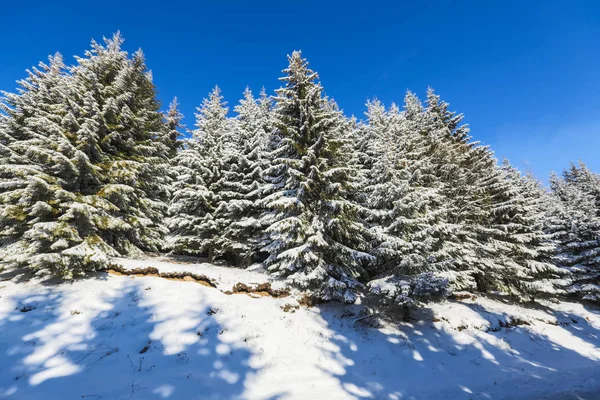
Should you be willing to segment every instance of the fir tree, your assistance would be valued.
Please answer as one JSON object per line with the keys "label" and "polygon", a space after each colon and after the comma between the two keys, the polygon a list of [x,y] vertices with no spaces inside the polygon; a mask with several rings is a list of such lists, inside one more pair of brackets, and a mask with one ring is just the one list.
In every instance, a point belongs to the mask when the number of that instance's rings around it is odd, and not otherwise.
{"label": "fir tree", "polygon": [[549,238],[543,231],[543,221],[545,209],[544,193],[539,184],[533,177],[523,175],[504,160],[498,175],[498,179],[492,186],[490,214],[486,219],[484,235],[487,255],[493,266],[485,274],[485,279],[490,282],[500,282],[502,289],[507,289],[516,294],[528,296],[531,298],[556,293],[550,282],[565,273],[550,263],[553,248]]}
{"label": "fir tree", "polygon": [[[388,298],[387,302],[404,305],[405,317],[408,317],[408,306],[416,299],[445,296],[447,280],[434,275],[445,270],[440,231],[444,228],[444,201],[439,192],[439,181],[435,177],[435,166],[432,161],[437,158],[436,147],[427,133],[427,123],[422,104],[410,91],[405,97],[405,109],[402,113],[395,105],[383,114],[380,107],[368,107],[369,125],[376,133],[371,137],[379,154],[372,169],[371,187],[367,186],[372,229],[376,234],[374,253],[378,259],[377,269],[374,274],[376,279],[369,284],[372,293]],[[380,286],[383,282],[388,289],[382,292]]]}
{"label": "fir tree", "polygon": [[56,57],[44,73],[34,72],[24,84],[21,93],[7,96],[3,107],[8,116],[2,126],[3,136],[9,137],[13,160],[24,165],[3,165],[3,179],[14,183],[27,178],[27,186],[16,184],[2,192],[3,212],[13,216],[2,218],[2,223],[15,226],[6,233],[19,251],[4,260],[13,265],[52,271],[64,277],[70,277],[83,271],[103,267],[112,255],[138,253],[142,250],[158,251],[165,229],[161,224],[167,194],[164,182],[167,148],[158,141],[165,129],[153,85],[140,51],[130,58],[121,48],[122,40],[118,33],[103,46],[93,41],[91,49],[66,73]]}
{"label": "fir tree", "polygon": [[68,113],[66,105],[70,90],[66,70],[61,55],[52,56],[48,65],[42,64],[28,73],[28,78],[19,82],[21,88],[18,93],[4,93],[2,108],[6,115],[0,128],[3,161],[0,165],[0,176],[2,180],[0,199],[2,213],[0,224],[4,244],[12,244],[4,249],[2,260],[5,265],[20,267],[28,265],[39,270],[50,270],[61,275],[68,276],[81,267],[83,263],[92,264],[105,262],[102,251],[94,253],[92,246],[85,242],[72,222],[70,210],[86,208],[70,190],[85,160],[85,156],[78,152],[64,132],[62,121]]}
{"label": "fir tree", "polygon": [[357,202],[366,208],[364,211],[368,213],[370,206],[368,198],[370,193],[373,189],[374,181],[378,179],[377,173],[374,169],[374,164],[382,155],[384,151],[382,136],[387,129],[388,121],[384,105],[378,100],[367,101],[367,112],[365,113],[367,120],[361,123],[355,125],[353,143],[357,160],[356,160],[359,170],[362,190]]}
{"label": "fir tree", "polygon": [[235,145],[232,141],[231,121],[227,117],[228,110],[218,87],[215,87],[208,97],[203,102],[196,115],[196,129],[192,131],[192,138],[188,141],[187,148],[178,155],[175,161],[177,172],[179,176],[171,202],[170,213],[173,217],[169,221],[172,234],[169,240],[169,248],[174,252],[188,254],[206,254],[210,260],[223,254],[226,248],[220,229],[227,223],[222,220],[221,210],[217,211],[221,202],[227,199],[227,174],[235,155]]}
{"label": "fir tree", "polygon": [[181,123],[183,116],[179,110],[179,104],[176,96],[171,103],[167,112],[164,117],[166,122],[166,130],[163,139],[165,144],[169,149],[169,158],[171,159],[175,157],[177,153],[183,146],[183,145],[180,139],[182,134],[178,130],[185,127]]}
{"label": "fir tree", "polygon": [[170,233],[167,239],[167,249],[174,253],[196,255],[206,252],[208,248],[205,237],[200,235],[202,226],[208,213],[212,211],[216,202],[214,195],[208,188],[204,178],[211,175],[212,171],[207,168],[201,155],[200,145],[197,139],[193,138],[184,141],[184,147],[173,160],[174,182],[172,186],[172,195],[169,206],[168,215],[169,213],[168,225]]}
{"label": "fir tree", "polygon": [[106,217],[97,221],[96,226],[103,240],[122,254],[134,254],[140,250],[157,251],[161,248],[166,228],[163,224],[168,193],[168,148],[161,140],[162,133],[166,130],[152,78],[146,66],[143,54],[140,50],[130,57],[121,47],[123,40],[118,32],[111,40],[105,39],[105,47],[93,41],[92,47],[71,71],[81,107],[77,120],[79,124],[77,135],[78,144],[85,152],[95,169],[98,183],[92,186],[80,181],[79,192],[95,196],[105,205]]}
{"label": "fir tree", "polygon": [[470,140],[467,127],[460,125],[463,116],[448,111],[448,105],[429,89],[426,109],[412,93],[407,94],[403,114],[393,107],[385,113],[380,106],[369,108],[369,126],[375,133],[371,135],[380,155],[372,168],[368,198],[372,216],[371,223],[378,239],[374,252],[378,257],[377,277],[389,277],[388,284],[395,281],[399,286],[393,294],[400,300],[410,303],[415,287],[429,287],[436,294],[444,294],[444,277],[448,278],[452,290],[504,290],[517,294],[535,294],[551,290],[550,280],[560,272],[548,262],[550,250],[547,239],[541,229],[542,199],[539,189],[507,164],[501,169],[489,150]]}
{"label": "fir tree", "polygon": [[286,86],[277,91],[275,111],[275,126],[281,138],[280,146],[275,152],[274,164],[278,167],[280,188],[274,193],[267,197],[267,205],[277,220],[268,228],[270,243],[265,247],[271,256],[265,261],[269,272],[281,276],[289,276],[290,280],[299,286],[313,290],[316,296],[325,300],[335,299],[353,303],[356,297],[354,290],[359,284],[357,280],[365,275],[364,266],[371,258],[362,251],[366,246],[363,240],[363,229],[355,217],[355,207],[345,198],[351,184],[349,159],[351,154],[348,138],[348,124],[339,111],[322,96],[322,87],[316,82],[317,74],[309,69],[300,52],[294,52],[289,58],[289,65],[282,80]]}
{"label": "fir tree", "polygon": [[566,277],[555,281],[556,288],[581,299],[600,302],[600,212],[598,208],[598,175],[593,174],[583,163],[578,166],[571,164],[570,168],[564,172],[562,179],[552,174],[550,181],[553,195],[546,220],[546,230],[555,242],[557,247],[554,256],[554,263],[569,273]]}
{"label": "fir tree", "polygon": [[271,104],[263,90],[260,100],[256,100],[249,89],[245,90],[244,97],[235,108],[238,117],[234,120],[232,136],[235,149],[229,155],[228,168],[223,174],[222,186],[227,188],[222,197],[216,212],[220,217],[222,224],[221,229],[221,252],[230,254],[238,265],[247,265],[250,261],[253,254],[257,251],[262,238],[262,233],[266,226],[260,218],[262,211],[260,201],[265,195],[268,189],[262,178],[264,172],[268,166],[268,161],[265,154],[268,149],[269,134],[271,130],[270,113]]}
{"label": "fir tree", "polygon": [[535,295],[551,289],[543,281],[554,277],[561,272],[548,262],[550,248],[539,223],[541,198],[538,189],[507,164],[502,168],[498,167],[496,160],[488,148],[471,141],[467,127],[460,124],[462,116],[448,111],[448,105],[430,90],[428,96],[426,113],[431,124],[431,129],[444,151],[438,154],[437,176],[442,184],[442,192],[449,206],[446,211],[449,230],[444,236],[445,252],[451,262],[449,271],[456,287],[471,290],[475,288],[482,291],[500,290],[519,295]]}

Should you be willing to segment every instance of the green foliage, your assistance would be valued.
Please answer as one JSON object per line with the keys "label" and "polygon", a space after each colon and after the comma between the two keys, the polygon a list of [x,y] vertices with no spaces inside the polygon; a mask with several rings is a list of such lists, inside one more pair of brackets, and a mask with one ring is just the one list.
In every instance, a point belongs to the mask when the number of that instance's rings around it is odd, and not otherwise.
{"label": "green foliage", "polygon": [[5,93],[1,108],[7,115],[0,125],[5,157],[0,165],[0,204],[3,241],[11,245],[2,263],[14,266],[26,266],[70,278],[106,265],[109,256],[143,250],[158,251],[166,230],[162,223],[168,195],[165,176],[168,148],[156,138],[167,130],[141,51],[130,56],[121,49],[122,39],[118,33],[102,45],[92,41],[92,48],[71,67],[65,67],[59,54],[50,58],[50,65],[40,64],[40,69],[33,69],[26,80],[20,81],[21,90],[18,94]]}

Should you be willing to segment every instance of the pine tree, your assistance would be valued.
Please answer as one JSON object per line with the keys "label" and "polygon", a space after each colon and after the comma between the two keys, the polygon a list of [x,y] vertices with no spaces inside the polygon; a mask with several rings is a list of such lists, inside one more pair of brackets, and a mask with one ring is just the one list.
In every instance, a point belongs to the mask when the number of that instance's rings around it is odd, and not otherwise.
{"label": "pine tree", "polygon": [[281,138],[280,146],[275,152],[274,164],[278,167],[280,188],[274,193],[267,197],[267,205],[277,220],[268,228],[270,242],[265,249],[271,254],[265,262],[270,273],[288,277],[295,285],[313,290],[316,297],[326,300],[336,299],[352,303],[355,299],[354,290],[365,273],[364,265],[372,259],[364,251],[363,228],[357,220],[355,207],[345,198],[351,184],[349,159],[352,152],[348,143],[349,127],[347,122],[334,105],[323,97],[317,74],[309,69],[300,52],[295,52],[288,57],[289,65],[282,80],[286,86],[277,91],[275,111],[275,126]]}
{"label": "pine tree", "polygon": [[[121,49],[122,40],[118,33],[103,46],[95,42],[85,56],[77,59],[78,64],[64,72],[62,62],[56,57],[44,71],[33,72],[28,80],[22,83],[22,93],[7,96],[3,108],[8,115],[2,127],[3,135],[12,139],[7,142],[19,166],[3,166],[3,178],[16,184],[2,193],[3,214],[11,214],[1,219],[2,223],[14,225],[14,229],[8,230],[9,239],[19,250],[5,260],[12,265],[51,271],[65,277],[71,277],[87,270],[100,268],[108,263],[108,256],[138,253],[142,250],[158,251],[165,229],[161,224],[167,192],[164,183],[167,148],[158,141],[165,128],[153,85],[141,52],[131,57]],[[15,183],[27,178],[27,186]]]}
{"label": "pine tree", "polygon": [[401,198],[406,188],[406,184],[399,161],[402,157],[402,142],[404,138],[397,134],[400,129],[392,115],[399,113],[394,104],[387,112],[382,102],[376,101],[367,103],[367,110],[366,114],[368,123],[364,130],[363,143],[359,142],[361,150],[360,154],[363,168],[364,207],[367,211],[366,221],[377,239],[375,244],[374,253],[378,256],[377,275],[387,272],[391,269],[389,265],[395,257],[391,253],[407,243],[402,240],[396,241],[394,236],[388,234],[387,229],[392,222],[392,212],[395,202]]}
{"label": "pine tree", "polygon": [[492,191],[490,214],[486,219],[485,230],[486,254],[493,266],[485,274],[485,279],[490,282],[500,282],[502,289],[507,289],[515,294],[527,296],[531,298],[556,293],[551,282],[564,273],[550,262],[553,248],[549,238],[543,231],[543,222],[545,210],[544,194],[538,182],[532,176],[524,176],[505,159],[497,176],[498,180],[491,185]]}
{"label": "pine tree", "polygon": [[388,120],[384,106],[378,99],[366,103],[367,110],[365,114],[367,120],[355,125],[353,144],[357,158],[356,162],[359,169],[362,190],[357,200],[365,209],[367,214],[370,208],[369,199],[369,193],[374,190],[373,185],[378,178],[377,173],[374,169],[374,164],[382,155],[385,149],[383,145],[383,136],[387,130]]}
{"label": "pine tree", "polygon": [[[176,96],[170,104],[169,109],[163,116],[165,123],[165,129],[160,138],[161,142],[165,145],[168,150],[168,193],[169,207],[167,207],[165,224],[167,228],[171,225],[171,219],[174,215],[170,206],[170,202],[173,197],[173,193],[186,184],[178,180],[177,156],[184,147],[184,141],[181,139],[182,135],[179,130],[185,128],[181,121],[185,118],[178,109],[178,104]],[[168,249],[169,235],[163,245],[164,251]]]}
{"label": "pine tree", "polygon": [[163,140],[169,151],[169,158],[171,159],[175,157],[178,151],[182,148],[181,134],[178,130],[185,127],[181,123],[183,116],[179,110],[179,104],[176,96],[171,103],[167,112],[164,117],[166,122],[166,129]]}
{"label": "pine tree", "polygon": [[593,172],[580,160],[577,165],[571,162],[569,169],[563,172],[563,179],[568,183],[576,186],[585,193],[592,197],[597,211],[596,214],[600,213],[600,175]]}
{"label": "pine tree", "polygon": [[188,254],[206,254],[210,261],[215,257],[224,255],[226,248],[221,230],[226,223],[219,208],[221,202],[227,200],[227,188],[228,176],[236,151],[231,128],[231,122],[227,117],[228,110],[218,87],[216,87],[197,109],[196,120],[196,128],[192,133],[192,138],[187,143],[187,148],[178,155],[175,162],[179,177],[171,202],[170,211],[172,217],[169,223],[172,234],[169,239],[169,248],[174,252]]}
{"label": "pine tree", "polygon": [[408,307],[416,299],[445,297],[447,280],[436,275],[445,269],[439,232],[444,228],[444,200],[439,192],[439,181],[434,175],[435,170],[433,162],[437,157],[434,145],[427,133],[427,123],[422,104],[410,91],[405,97],[405,109],[402,113],[394,104],[387,112],[382,113],[379,107],[368,109],[369,126],[376,131],[371,140],[379,150],[372,170],[371,187],[367,186],[372,229],[376,234],[377,239],[373,251],[379,262],[373,275],[377,278],[369,284],[370,292],[383,297],[386,303],[404,306],[405,317],[408,318]]}
{"label": "pine tree", "polygon": [[262,178],[264,172],[268,166],[266,155],[270,130],[270,102],[263,90],[260,100],[256,100],[249,89],[245,90],[244,97],[235,108],[237,115],[233,125],[233,137],[234,149],[230,154],[230,160],[225,164],[229,167],[223,174],[222,186],[227,188],[222,197],[216,212],[220,217],[222,224],[220,228],[221,236],[221,251],[228,254],[235,259],[236,265],[248,265],[253,254],[258,250],[262,233],[266,227],[260,216],[262,209],[260,202],[268,190]]}
{"label": "pine tree", "polygon": [[123,40],[118,32],[110,39],[105,39],[105,46],[92,41],[92,50],[86,52],[85,57],[77,58],[78,64],[71,69],[81,108],[77,119],[79,123],[78,144],[83,149],[95,169],[98,183],[92,186],[80,181],[79,192],[96,196],[104,205],[107,215],[95,224],[105,242],[122,254],[134,254],[142,250],[157,251],[162,247],[163,235],[168,231],[163,224],[168,193],[168,148],[160,139],[166,129],[151,75],[147,69],[143,53],[139,50],[130,57],[121,47]]}
{"label": "pine tree", "polygon": [[196,137],[184,141],[184,147],[173,160],[174,180],[172,186],[172,194],[168,211],[169,216],[168,225],[170,231],[166,247],[169,251],[179,254],[197,255],[206,252],[208,248],[205,237],[200,235],[202,226],[208,213],[212,211],[216,202],[214,194],[208,188],[204,178],[211,175],[212,171],[207,168],[201,155],[200,144]]}
{"label": "pine tree", "polygon": [[443,294],[444,277],[448,278],[452,290],[503,290],[517,294],[537,294],[552,289],[548,281],[561,272],[548,262],[550,247],[541,227],[542,199],[539,189],[507,164],[499,169],[491,152],[470,139],[467,127],[460,125],[463,116],[448,111],[448,105],[429,89],[426,109],[411,92],[405,98],[405,110],[401,115],[394,107],[386,113],[376,109],[368,127],[380,131],[373,139],[382,150],[374,166],[369,206],[377,216],[372,222],[378,234],[378,242],[374,250],[379,260],[377,276],[390,276],[399,286],[395,294],[401,293],[400,300],[410,302],[417,284]]}
{"label": "pine tree", "polygon": [[593,301],[600,301],[600,213],[597,194],[600,187],[598,175],[594,174],[583,164],[577,165],[571,164],[570,168],[564,172],[562,179],[553,174],[550,179],[553,198],[551,202],[546,220],[546,230],[555,242],[557,247],[554,256],[554,263],[568,272],[567,276],[554,282],[557,288],[578,298]]}
{"label": "pine tree", "polygon": [[463,116],[448,111],[448,105],[430,90],[428,96],[426,113],[432,124],[432,132],[438,137],[439,145],[447,149],[436,157],[438,164],[437,174],[442,184],[442,192],[449,206],[446,211],[449,230],[444,239],[447,254],[451,264],[449,271],[455,287],[471,290],[476,288],[481,291],[500,290],[514,294],[533,296],[551,290],[548,280],[554,278],[561,272],[548,262],[550,249],[539,221],[541,214],[541,197],[538,189],[507,164],[501,168],[488,148],[470,140],[468,127],[459,125]]}
{"label": "pine tree", "polygon": [[62,121],[68,113],[66,105],[70,90],[67,82],[69,78],[61,54],[55,54],[48,65],[40,63],[40,67],[28,72],[28,78],[19,82],[20,88],[18,93],[3,93],[2,111],[7,113],[0,128],[3,161],[0,165],[0,174],[2,181],[0,196],[2,215],[0,223],[4,244],[11,244],[4,248],[2,260],[5,265],[16,267],[28,266],[40,270],[51,270],[61,275],[69,276],[72,269],[80,268],[83,256],[87,257],[86,262],[91,264],[104,262],[103,256],[96,256],[81,236],[70,219],[69,210],[85,207],[69,190],[86,158],[78,152],[64,133]]}

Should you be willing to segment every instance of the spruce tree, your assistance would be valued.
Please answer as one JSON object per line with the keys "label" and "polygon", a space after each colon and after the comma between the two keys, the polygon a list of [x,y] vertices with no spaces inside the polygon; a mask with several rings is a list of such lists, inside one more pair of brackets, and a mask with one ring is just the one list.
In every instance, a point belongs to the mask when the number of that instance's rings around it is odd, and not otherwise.
{"label": "spruce tree", "polygon": [[281,138],[280,146],[275,152],[274,161],[280,186],[276,192],[267,197],[266,203],[276,221],[269,226],[270,242],[265,249],[271,254],[265,263],[271,273],[281,276],[288,276],[291,281],[300,287],[312,290],[315,295],[324,300],[341,300],[352,303],[356,297],[354,289],[359,285],[358,281],[365,276],[365,264],[372,260],[363,250],[367,247],[363,237],[363,228],[357,220],[355,207],[347,199],[347,194],[351,187],[351,150],[348,142],[349,128],[348,123],[337,108],[322,96],[322,87],[317,81],[318,75],[309,69],[300,52],[295,52],[288,57],[289,65],[282,80],[286,85],[277,91],[275,111],[275,127]]}
{"label": "spruce tree", "polygon": [[214,209],[215,201],[214,195],[208,188],[204,179],[211,176],[212,171],[205,165],[204,160],[201,156],[200,144],[197,138],[185,139],[183,148],[173,160],[174,179],[171,190],[172,194],[168,211],[168,226],[170,233],[167,238],[166,249],[177,254],[199,255],[207,252],[208,248],[205,237],[201,235],[202,231],[201,227],[210,212]]}
{"label": "spruce tree", "polygon": [[48,270],[65,277],[71,277],[87,270],[100,268],[107,264],[109,255],[138,253],[143,250],[158,251],[165,229],[161,224],[165,207],[166,191],[164,183],[167,148],[158,140],[165,129],[155,92],[141,52],[131,57],[121,49],[122,39],[118,34],[101,45],[92,41],[92,48],[66,73],[59,58],[53,59],[50,66],[31,74],[18,95],[7,95],[2,107],[8,116],[2,124],[2,137],[11,137],[6,142],[11,151],[10,162],[2,166],[2,179],[11,182],[1,193],[3,223],[14,227],[3,231],[16,249],[4,261],[14,266],[28,266],[40,270]]}
{"label": "spruce tree", "polygon": [[593,173],[583,164],[577,165],[571,164],[570,168],[564,172],[562,178],[552,174],[550,179],[552,196],[546,221],[546,230],[551,236],[557,246],[554,256],[554,262],[568,273],[566,277],[556,280],[555,284],[558,289],[578,298],[593,301],[600,301],[600,213],[597,196],[600,180],[597,175]]}
{"label": "spruce tree", "polygon": [[467,127],[460,124],[462,116],[448,111],[448,105],[430,90],[428,96],[426,113],[431,124],[432,131],[445,150],[438,158],[438,177],[442,183],[442,190],[447,202],[447,220],[450,234],[445,236],[444,240],[450,265],[450,275],[455,281],[455,286],[471,290],[476,288],[482,291],[499,290],[513,294],[533,296],[552,290],[547,282],[561,273],[549,261],[550,247],[540,224],[542,198],[539,189],[507,164],[501,168],[488,148],[471,141]]}
{"label": "spruce tree", "polygon": [[164,116],[166,123],[166,130],[163,136],[163,140],[169,151],[169,158],[171,159],[175,157],[177,153],[183,146],[183,145],[180,139],[182,134],[178,130],[185,127],[182,124],[183,116],[179,110],[179,104],[176,96],[171,103],[167,112]]}
{"label": "spruce tree", "polygon": [[95,183],[81,181],[76,191],[97,197],[107,215],[95,222],[95,226],[104,242],[122,254],[135,254],[141,250],[158,251],[161,247],[166,228],[163,224],[168,193],[168,147],[161,141],[165,126],[151,75],[146,66],[143,53],[139,50],[131,56],[121,48],[123,41],[118,32],[110,39],[105,39],[105,46],[92,41],[92,49],[86,52],[85,57],[77,58],[77,64],[71,70],[80,108],[76,117],[78,146],[85,152],[95,170]]}
{"label": "spruce tree", "polygon": [[386,113],[378,112],[368,126],[383,132],[373,136],[382,150],[376,165],[369,197],[371,201],[370,208],[377,211],[373,226],[379,233],[374,253],[379,259],[378,275],[391,276],[410,291],[403,290],[402,298],[406,301],[417,284],[428,287],[441,294],[444,277],[448,278],[452,290],[502,290],[516,294],[536,294],[550,289],[549,280],[560,272],[550,264],[548,241],[541,229],[541,196],[538,189],[508,165],[500,169],[489,149],[471,141],[467,127],[461,124],[462,116],[448,111],[448,104],[443,101],[430,89],[425,109],[411,92],[406,96],[404,113],[400,114],[393,108]]}
{"label": "spruce tree", "polygon": [[505,159],[497,176],[497,180],[490,186],[492,190],[491,196],[490,213],[486,220],[483,240],[487,243],[486,251],[492,267],[486,271],[485,279],[496,286],[500,283],[500,288],[531,298],[556,293],[550,282],[564,273],[550,262],[553,249],[550,239],[543,231],[543,222],[545,210],[544,194],[538,182],[531,176],[524,176]]}
{"label": "spruce tree", "polygon": [[187,254],[204,254],[210,259],[223,255],[227,246],[221,230],[225,223],[220,203],[227,200],[229,175],[236,151],[231,128],[231,122],[227,117],[228,110],[218,87],[215,87],[197,110],[196,119],[196,129],[192,131],[192,137],[187,143],[187,148],[176,157],[175,164],[179,177],[174,192],[170,208],[171,219],[169,223],[172,234],[169,239],[169,247],[173,252]]}
{"label": "spruce tree", "polygon": [[357,200],[365,209],[367,213],[371,207],[369,203],[369,193],[373,191],[374,182],[378,179],[378,175],[374,168],[375,162],[380,158],[384,151],[382,136],[387,129],[388,122],[385,107],[379,100],[367,101],[366,121],[360,123],[355,126],[353,144],[357,158],[356,162],[359,169],[359,176],[361,180],[361,194]]}
{"label": "spruce tree", "polygon": [[260,99],[256,100],[249,89],[245,90],[244,97],[235,108],[238,117],[233,121],[232,133],[233,149],[229,154],[229,159],[227,163],[227,170],[223,172],[222,186],[227,188],[222,197],[216,212],[220,217],[221,225],[221,251],[225,254],[229,254],[237,265],[247,266],[261,243],[262,233],[266,227],[259,215],[263,212],[260,201],[269,190],[261,176],[268,166],[267,156],[269,135],[271,130],[270,113],[271,104],[263,90]]}
{"label": "spruce tree", "polygon": [[63,129],[63,120],[68,112],[67,104],[71,91],[68,81],[70,79],[60,54],[55,54],[48,65],[40,63],[40,67],[28,72],[28,78],[19,82],[20,88],[19,93],[3,93],[2,111],[6,114],[0,127],[3,160],[0,166],[0,175],[2,182],[0,196],[1,212],[0,224],[3,246],[2,264],[14,267],[29,266],[38,270],[49,271],[66,276],[88,264],[102,264],[105,260],[102,251],[92,251],[95,246],[84,241],[72,220],[73,210],[86,210],[86,206],[71,192],[71,187],[78,175],[79,169],[86,166],[85,156],[74,147]]}
{"label": "spruce tree", "polygon": [[[406,318],[409,305],[416,299],[445,297],[447,280],[437,275],[446,269],[439,232],[444,228],[444,201],[439,192],[439,181],[435,176],[435,166],[432,162],[437,156],[430,135],[426,135],[427,127],[423,106],[410,91],[405,98],[405,109],[402,113],[394,104],[385,114],[373,108],[368,108],[369,126],[378,133],[371,135],[379,154],[375,161],[368,195],[369,207],[372,211],[371,228],[376,234],[376,241],[373,252],[378,258],[375,280],[369,284],[372,292],[389,298],[385,301],[404,305]],[[381,282],[385,282],[386,291],[381,291]]]}

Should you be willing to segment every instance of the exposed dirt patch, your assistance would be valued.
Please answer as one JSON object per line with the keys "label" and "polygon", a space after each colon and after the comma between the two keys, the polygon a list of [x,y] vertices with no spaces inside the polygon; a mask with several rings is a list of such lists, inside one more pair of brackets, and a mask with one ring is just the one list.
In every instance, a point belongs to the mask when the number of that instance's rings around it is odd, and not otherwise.
{"label": "exposed dirt patch", "polygon": [[[169,280],[188,282],[194,282],[207,287],[217,288],[216,284],[209,278],[203,275],[187,273],[166,272],[162,273],[156,268],[152,267],[130,269],[126,269],[119,265],[112,265],[104,271],[111,275],[120,276],[129,276],[133,278],[138,277],[158,277]],[[290,292],[288,288],[280,289],[273,289],[270,282],[253,285],[247,285],[243,283],[236,283],[230,291],[223,291],[226,295],[239,294],[245,294],[253,298],[270,297],[277,298],[281,298],[289,296]]]}
{"label": "exposed dirt patch", "polygon": [[304,294],[298,301],[299,304],[308,308],[313,307],[321,303],[318,299],[308,294]]}
{"label": "exposed dirt patch", "polygon": [[159,276],[165,279],[176,281],[193,282],[209,287],[216,288],[216,286],[209,278],[202,276],[204,277],[191,276],[193,275],[175,276],[171,277],[169,276],[165,276],[165,274],[162,274]]}
{"label": "exposed dirt patch", "polygon": [[247,285],[243,283],[236,283],[233,287],[231,291],[223,292],[226,294],[246,294],[252,297],[272,297],[277,298],[286,297],[290,294],[288,289],[273,289],[270,283],[266,282],[253,286]]}
{"label": "exposed dirt patch", "polygon": [[161,262],[166,262],[175,264],[186,265],[199,264],[204,263],[209,261],[206,257],[198,256],[174,255],[156,255],[154,256],[150,256],[150,261],[155,260]]}
{"label": "exposed dirt patch", "polygon": [[502,320],[498,320],[498,325],[491,325],[482,331],[489,332],[498,332],[502,330],[502,329],[506,329],[519,326],[528,326],[532,324],[530,322],[519,318],[513,318],[504,321]]}
{"label": "exposed dirt patch", "polygon": [[129,269],[125,269],[122,267],[117,265],[113,265],[105,271],[111,275],[120,276],[145,277],[158,277],[170,280],[177,281],[194,282],[212,288],[216,288],[216,284],[209,278],[203,275],[197,275],[197,274],[169,272],[162,273],[161,274],[157,268],[152,267]]}
{"label": "exposed dirt patch", "polygon": [[122,276],[134,276],[139,277],[150,276],[159,277],[160,275],[158,269],[152,267],[129,269],[124,269],[123,267],[116,265],[112,265],[106,272],[113,275]]}
{"label": "exposed dirt patch", "polygon": [[297,305],[293,305],[288,303],[283,306],[280,307],[284,312],[295,313],[296,310],[301,306]]}
{"label": "exposed dirt patch", "polygon": [[477,296],[471,293],[467,292],[455,292],[452,294],[452,298],[456,300],[476,300]]}

